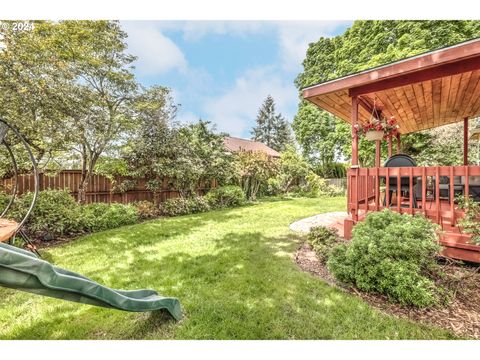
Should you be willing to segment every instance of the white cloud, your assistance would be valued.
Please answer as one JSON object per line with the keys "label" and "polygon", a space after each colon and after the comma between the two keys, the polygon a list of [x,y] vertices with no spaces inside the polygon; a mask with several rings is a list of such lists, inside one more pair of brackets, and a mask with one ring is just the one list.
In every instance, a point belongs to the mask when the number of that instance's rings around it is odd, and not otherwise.
{"label": "white cloud", "polygon": [[292,113],[291,109],[296,105],[297,99],[297,92],[291,83],[285,83],[280,74],[275,73],[273,68],[259,68],[247,71],[241,76],[236,79],[232,88],[228,89],[221,95],[206,99],[204,106],[204,111],[207,116],[206,119],[211,121],[216,124],[219,131],[223,131],[235,136],[245,136],[254,124],[258,110],[262,103],[269,94],[275,99],[277,105],[276,112],[281,112],[288,117]]}
{"label": "white cloud", "polygon": [[163,34],[160,28],[156,26],[152,22],[136,21],[131,22],[122,22],[122,26],[128,35],[127,41],[128,45],[128,51],[138,57],[135,63],[136,71],[139,75],[145,76],[162,74],[171,70],[176,69],[184,72],[187,68],[187,62],[184,55],[180,49],[173,41]]}
{"label": "white cloud", "polygon": [[301,64],[305,56],[309,43],[315,42],[321,37],[327,37],[331,36],[335,29],[339,26],[351,23],[350,21],[284,21],[276,23],[280,50],[280,56],[284,69],[288,71],[297,71],[301,69]]}
{"label": "white cloud", "polygon": [[299,71],[309,43],[316,41],[323,36],[327,37],[332,35],[338,26],[350,24],[352,21],[333,21],[328,21],[134,21],[122,22],[123,27],[127,31],[129,48],[130,52],[138,56],[137,66],[139,75],[153,75],[160,74],[173,69],[185,70],[188,66],[184,55],[177,45],[162,32],[169,30],[182,31],[185,41],[196,41],[209,34],[226,34],[240,36],[271,31],[277,37],[280,51],[279,60],[285,71]]}
{"label": "white cloud", "polygon": [[[249,131],[254,124],[258,109],[268,94],[273,96],[277,105],[277,111],[282,112],[291,122],[298,102],[298,93],[293,83],[293,78],[301,69],[301,63],[305,56],[309,43],[316,41],[323,36],[331,36],[339,26],[351,23],[344,21],[136,21],[134,22],[121,22],[128,35],[129,52],[138,56],[136,73],[143,76],[156,75],[173,70],[180,70],[179,84],[187,80],[185,86],[181,86],[181,91],[175,90],[175,100],[185,106],[184,111],[181,107],[177,119],[184,124],[196,121],[201,117],[217,125],[217,130],[227,132],[235,136],[248,136]],[[188,65],[184,55],[178,46],[164,34],[170,31],[181,31],[185,41],[196,41],[210,34],[224,34],[242,36],[269,33],[278,40],[278,56],[276,62],[268,66],[248,70],[238,77],[230,87],[225,90],[204,68],[194,68]],[[218,93],[220,90],[220,95],[212,96],[207,93]]]}

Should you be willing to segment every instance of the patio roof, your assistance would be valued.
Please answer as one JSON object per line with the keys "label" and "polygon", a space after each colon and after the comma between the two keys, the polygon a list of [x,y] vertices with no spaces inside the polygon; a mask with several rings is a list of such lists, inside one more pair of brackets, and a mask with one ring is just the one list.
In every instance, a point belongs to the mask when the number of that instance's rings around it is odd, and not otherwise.
{"label": "patio roof", "polygon": [[461,121],[466,117],[471,118],[480,116],[480,38],[452,46],[433,51],[385,65],[315,85],[303,89],[303,97],[323,109],[351,123],[352,109],[352,97],[357,96],[360,105],[358,117],[359,123],[366,123],[370,118],[374,107],[386,117],[394,117],[400,126],[399,133],[406,134]]}

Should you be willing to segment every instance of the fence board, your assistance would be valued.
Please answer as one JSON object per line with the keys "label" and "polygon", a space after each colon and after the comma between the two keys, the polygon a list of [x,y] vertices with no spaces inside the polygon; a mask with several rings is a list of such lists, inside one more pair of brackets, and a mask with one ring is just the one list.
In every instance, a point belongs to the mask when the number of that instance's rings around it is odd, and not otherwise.
{"label": "fence board", "polygon": [[[110,179],[102,175],[95,174],[92,178],[86,194],[86,202],[89,203],[101,202],[106,203],[122,203],[126,204],[144,200],[153,201],[154,197],[152,192],[146,189],[146,179],[132,179],[136,181],[134,188],[125,192],[114,192],[112,182]],[[68,190],[72,196],[76,198],[78,194],[78,189],[81,179],[81,170],[64,170],[53,175],[49,175],[42,173],[39,176],[39,190]],[[159,201],[163,202],[168,199],[178,197],[180,193],[177,189],[171,189],[169,178],[164,178],[162,182],[162,188],[160,192]],[[19,175],[18,195],[34,190],[34,177],[30,174]],[[198,195],[203,195],[209,190],[216,187],[217,184],[215,180],[209,181],[201,181],[197,189]],[[8,193],[12,191],[14,179],[12,178],[0,179],[0,190],[4,191]],[[115,180],[118,184],[127,179],[126,177],[116,177]]]}

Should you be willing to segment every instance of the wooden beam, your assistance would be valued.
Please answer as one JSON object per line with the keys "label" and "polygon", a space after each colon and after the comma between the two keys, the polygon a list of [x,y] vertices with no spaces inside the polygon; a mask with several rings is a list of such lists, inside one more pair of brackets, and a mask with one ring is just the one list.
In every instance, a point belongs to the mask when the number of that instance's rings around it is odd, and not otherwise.
{"label": "wooden beam", "polygon": [[375,167],[378,168],[380,167],[381,157],[381,142],[380,140],[376,140],[376,144],[375,161]]}
{"label": "wooden beam", "polygon": [[439,66],[424,69],[413,72],[407,73],[377,81],[355,87],[349,89],[349,96],[355,96],[403,86],[424,81],[441,78],[479,69],[480,69],[480,56],[470,58],[459,61],[452,62]]}
{"label": "wooden beam", "polygon": [[397,150],[397,154],[401,154],[401,137],[400,133],[397,133],[396,136]]}
{"label": "wooden beam", "polygon": [[352,123],[352,166],[358,167],[358,135],[356,127],[357,124],[358,126],[358,99],[355,95],[351,100],[352,100],[352,105],[351,109],[352,113],[351,115]]}
{"label": "wooden beam", "polygon": [[464,120],[464,127],[463,136],[464,134],[463,140],[464,150],[463,148],[464,161],[463,165],[467,166],[468,164],[468,148],[469,132],[468,125],[469,121],[468,117],[465,117]]}

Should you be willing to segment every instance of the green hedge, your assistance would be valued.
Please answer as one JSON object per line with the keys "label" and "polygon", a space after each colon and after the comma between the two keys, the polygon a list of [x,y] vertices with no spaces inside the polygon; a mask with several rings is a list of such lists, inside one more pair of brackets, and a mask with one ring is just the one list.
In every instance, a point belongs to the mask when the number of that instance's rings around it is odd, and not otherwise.
{"label": "green hedge", "polygon": [[354,228],[351,242],[336,247],[331,251],[327,263],[328,269],[339,280],[345,283],[351,284],[364,291],[381,293],[389,297],[393,301],[419,307],[431,306],[439,303],[445,291],[436,285],[435,278],[441,274],[435,258],[440,249],[437,243],[436,226],[427,219],[421,216],[402,215],[388,210],[380,212],[370,213],[363,222],[358,223]]}
{"label": "green hedge", "polygon": [[94,232],[116,228],[122,226],[136,223],[139,219],[137,208],[132,205],[115,204],[97,203],[80,206],[81,211],[80,222],[80,226],[83,231],[90,232]]}
{"label": "green hedge", "polygon": [[[27,232],[33,236],[43,236],[52,237],[70,235],[88,232],[92,232],[109,229],[138,222],[139,217],[138,212],[136,207],[132,205],[98,203],[100,204],[79,205],[67,190],[48,190],[40,192],[35,206],[25,226]],[[20,221],[26,214],[33,198],[33,193],[27,193],[15,200],[13,207],[7,215],[15,220]],[[9,199],[3,194],[0,198],[0,203],[5,202],[1,199]]]}
{"label": "green hedge", "polygon": [[[33,210],[25,226],[28,233],[33,234],[41,233],[42,234],[49,234],[53,236],[66,235],[80,232],[83,230],[80,221],[82,216],[80,207],[75,200],[67,191],[53,190],[49,190],[40,192]],[[11,215],[15,220],[19,221],[24,218],[33,199],[33,193],[27,193],[15,200]]]}

